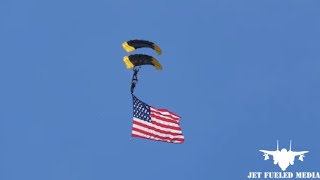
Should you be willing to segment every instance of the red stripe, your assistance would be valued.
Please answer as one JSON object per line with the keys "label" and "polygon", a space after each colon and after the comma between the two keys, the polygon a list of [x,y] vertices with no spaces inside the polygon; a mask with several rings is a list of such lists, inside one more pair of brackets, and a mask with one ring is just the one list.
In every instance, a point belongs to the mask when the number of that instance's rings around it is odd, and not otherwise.
{"label": "red stripe", "polygon": [[[163,112],[167,112],[171,114],[171,117],[173,115],[179,117],[180,118],[182,117],[172,112],[167,109],[158,109],[153,107],[153,108],[158,110],[159,111]],[[173,118],[175,118],[174,116]]]}
{"label": "red stripe", "polygon": [[171,123],[179,124],[179,121],[170,119],[164,118],[153,113],[151,113],[151,118],[154,118],[164,121]]}
{"label": "red stripe", "polygon": [[[167,113],[171,114],[166,116],[171,116],[172,118],[177,119],[182,118],[180,116],[166,109],[158,109],[154,107],[150,107],[158,111],[166,113]],[[175,117],[173,116],[177,116],[177,118]]]}
{"label": "red stripe", "polygon": [[150,140],[153,136],[154,137],[160,139],[163,141],[184,141],[184,138],[176,138],[164,137],[148,132],[138,129],[133,127],[132,130],[133,131],[134,131],[144,134],[148,136],[151,136]]}
{"label": "red stripe", "polygon": [[157,116],[159,116],[163,118],[166,118],[167,120],[178,121],[179,121],[180,118],[173,118],[172,116],[163,114],[160,113],[155,111],[151,111],[151,114],[153,114]]}
{"label": "red stripe", "polygon": [[181,127],[172,126],[159,123],[155,121],[151,121],[152,124],[165,128],[176,130],[177,130],[181,131]]}
{"label": "red stripe", "polygon": [[[136,135],[137,134],[132,134],[132,137],[142,138],[152,140],[158,141],[162,141],[164,140],[153,139],[142,136]],[[183,143],[184,141],[185,140],[181,141],[166,141],[164,142],[175,143]]]}
{"label": "red stripe", "polygon": [[170,115],[164,114],[163,114],[160,112],[153,110],[151,110],[152,113],[164,116],[173,120],[179,121],[178,120],[181,118],[177,117],[173,117],[173,116],[169,114]]}
{"label": "red stripe", "polygon": [[154,127],[150,126],[146,124],[140,123],[142,122],[134,121],[134,124],[144,127],[148,129],[153,130],[160,133],[165,134],[173,135],[174,136],[178,135],[182,135],[182,133],[176,133],[168,131],[158,129]]}
{"label": "red stripe", "polygon": [[[151,120],[151,123],[158,126],[165,128],[168,128],[169,129],[182,131],[181,126],[180,128],[179,124],[175,123],[173,123],[177,125],[178,126],[167,125],[169,124],[164,124],[154,121],[156,120]],[[168,122],[164,122],[162,123],[166,123]],[[132,120],[135,121],[135,119]]]}
{"label": "red stripe", "polygon": [[130,136],[135,137],[142,138],[150,140],[160,141],[164,142],[175,143],[180,143],[180,144],[184,142],[184,138],[183,140],[169,140],[157,139],[153,137],[149,137],[151,138],[147,137],[141,135],[133,134]]}

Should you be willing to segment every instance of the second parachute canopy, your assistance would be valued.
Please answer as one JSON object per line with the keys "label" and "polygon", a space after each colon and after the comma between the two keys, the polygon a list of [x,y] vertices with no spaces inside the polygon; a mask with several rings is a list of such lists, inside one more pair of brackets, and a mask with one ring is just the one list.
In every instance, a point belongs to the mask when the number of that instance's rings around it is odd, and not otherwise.
{"label": "second parachute canopy", "polygon": [[123,59],[124,62],[127,68],[129,69],[133,68],[137,66],[146,65],[150,65],[154,66],[157,70],[162,70],[162,67],[160,63],[153,57],[148,55],[140,54],[132,54],[134,55],[125,56]]}

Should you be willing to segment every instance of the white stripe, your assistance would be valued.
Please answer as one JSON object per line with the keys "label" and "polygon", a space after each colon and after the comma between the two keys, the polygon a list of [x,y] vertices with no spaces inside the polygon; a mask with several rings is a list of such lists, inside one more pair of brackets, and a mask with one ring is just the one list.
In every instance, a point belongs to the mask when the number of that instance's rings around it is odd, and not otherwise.
{"label": "white stripe", "polygon": [[153,111],[151,111],[151,114],[155,115],[168,120],[173,121],[177,121],[178,123],[179,119],[174,119],[171,117],[165,116]]}
{"label": "white stripe", "polygon": [[143,124],[147,125],[151,127],[153,127],[160,130],[172,132],[173,133],[182,134],[182,131],[181,130],[177,130],[168,128],[161,127],[151,123],[147,122],[146,121],[135,118],[133,120]]}
{"label": "white stripe", "polygon": [[167,110],[159,110],[155,108],[151,107],[150,108],[150,109],[159,113],[166,116],[170,116],[175,119],[179,119],[180,117],[173,114]]}
{"label": "white stripe", "polygon": [[180,127],[177,123],[173,123],[161,120],[154,117],[153,118],[152,116],[151,121],[159,122],[158,123],[165,125],[176,127]]}
{"label": "white stripe", "polygon": [[172,138],[170,139],[177,138],[184,138],[184,136],[182,135],[173,135],[160,133],[156,131],[140,126],[135,124],[133,124],[133,127],[146,132],[159,136],[166,138]]}
{"label": "white stripe", "polygon": [[174,115],[169,113],[170,112],[165,112],[157,110],[158,109],[151,108],[151,111],[156,112],[154,113],[161,114],[163,116],[165,116],[171,119],[173,119],[177,121],[181,118],[179,117]]}
{"label": "white stripe", "polygon": [[164,140],[157,138],[156,138],[152,136],[147,135],[136,131],[132,131],[132,134],[139,136],[145,137],[145,138],[157,140],[162,141],[170,142],[175,143],[180,143],[184,141],[174,140],[175,141],[169,140]]}
{"label": "white stripe", "polygon": [[134,124],[133,123],[133,127],[146,132],[157,135],[158,136],[169,138],[184,138],[184,136],[182,135],[173,135],[160,133],[150,129]]}

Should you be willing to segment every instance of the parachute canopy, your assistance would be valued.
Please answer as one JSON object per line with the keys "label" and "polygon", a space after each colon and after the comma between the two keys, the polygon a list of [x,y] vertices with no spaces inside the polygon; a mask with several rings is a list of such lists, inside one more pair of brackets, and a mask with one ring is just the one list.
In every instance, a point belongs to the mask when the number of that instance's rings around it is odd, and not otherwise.
{"label": "parachute canopy", "polygon": [[158,46],[154,43],[149,41],[143,40],[130,40],[128,41],[123,43],[122,46],[124,50],[128,52],[132,52],[136,49],[141,48],[150,48],[154,49],[157,53],[159,55],[163,54],[162,53],[162,51],[159,46]]}
{"label": "parachute canopy", "polygon": [[146,65],[150,65],[154,66],[157,70],[162,70],[162,67],[160,63],[153,57],[148,55],[142,54],[132,54],[134,55],[125,56],[123,59],[124,62],[127,68],[130,69],[136,66]]}

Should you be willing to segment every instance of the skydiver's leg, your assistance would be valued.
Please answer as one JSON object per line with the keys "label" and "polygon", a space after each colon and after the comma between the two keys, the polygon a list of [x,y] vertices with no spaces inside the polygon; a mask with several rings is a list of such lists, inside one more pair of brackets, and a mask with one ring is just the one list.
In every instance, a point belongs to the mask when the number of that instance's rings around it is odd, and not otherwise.
{"label": "skydiver's leg", "polygon": [[136,67],[132,70],[134,71],[132,78],[131,87],[131,93],[135,92],[134,91],[134,87],[135,89],[136,84],[138,81],[137,75],[139,71],[139,69],[140,68]]}
{"label": "skydiver's leg", "polygon": [[136,87],[137,80],[132,80],[131,85],[131,93],[135,92],[134,91],[135,85]]}
{"label": "skydiver's leg", "polygon": [[135,87],[135,83],[133,82],[132,81],[131,88],[131,93],[133,93]]}

